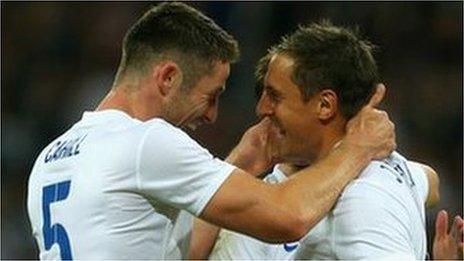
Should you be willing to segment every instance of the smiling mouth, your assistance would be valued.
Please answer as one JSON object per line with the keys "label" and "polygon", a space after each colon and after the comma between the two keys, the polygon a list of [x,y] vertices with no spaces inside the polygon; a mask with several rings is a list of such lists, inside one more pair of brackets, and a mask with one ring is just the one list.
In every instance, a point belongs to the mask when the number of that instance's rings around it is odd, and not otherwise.
{"label": "smiling mouth", "polygon": [[269,130],[272,137],[273,136],[278,139],[282,139],[285,135],[285,131],[281,128],[279,123],[277,121],[273,120],[271,121],[272,125],[271,123]]}

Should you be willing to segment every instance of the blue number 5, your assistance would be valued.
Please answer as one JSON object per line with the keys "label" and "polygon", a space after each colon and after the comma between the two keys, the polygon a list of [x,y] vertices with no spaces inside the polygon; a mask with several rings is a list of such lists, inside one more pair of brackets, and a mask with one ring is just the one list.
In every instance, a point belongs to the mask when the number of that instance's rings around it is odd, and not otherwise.
{"label": "blue number 5", "polygon": [[71,181],[66,181],[58,183],[47,186],[43,188],[43,205],[42,205],[44,221],[43,226],[43,232],[45,249],[49,250],[55,242],[59,245],[62,260],[72,260],[72,256],[70,244],[68,236],[63,226],[59,223],[51,224],[50,209],[50,205],[51,203],[63,200],[67,198],[69,194],[70,187]]}

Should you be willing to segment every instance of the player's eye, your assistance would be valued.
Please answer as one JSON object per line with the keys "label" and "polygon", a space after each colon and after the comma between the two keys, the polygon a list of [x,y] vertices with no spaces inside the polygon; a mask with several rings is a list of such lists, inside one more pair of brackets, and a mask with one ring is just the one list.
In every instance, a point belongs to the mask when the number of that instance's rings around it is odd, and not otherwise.
{"label": "player's eye", "polygon": [[271,101],[276,102],[280,102],[282,99],[281,95],[279,94],[274,90],[270,88],[266,88],[265,91],[265,95],[267,95],[270,99]]}

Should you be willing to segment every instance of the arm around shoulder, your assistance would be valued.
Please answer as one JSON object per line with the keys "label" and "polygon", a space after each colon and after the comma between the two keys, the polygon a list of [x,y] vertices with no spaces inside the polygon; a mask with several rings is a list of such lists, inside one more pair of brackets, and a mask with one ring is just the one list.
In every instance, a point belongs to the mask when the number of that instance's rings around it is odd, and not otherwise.
{"label": "arm around shoulder", "polygon": [[207,205],[201,214],[200,218],[224,228],[255,237],[261,240],[274,243],[295,241],[305,235],[308,229],[307,225],[297,211],[290,206],[292,204],[285,204],[281,191],[281,186],[268,184],[253,177],[240,169],[236,169],[226,180]]}
{"label": "arm around shoulder", "polygon": [[214,225],[202,220],[198,218],[195,218],[193,226],[190,246],[189,251],[189,260],[207,260],[215,244],[218,235],[220,230],[220,228]]}
{"label": "arm around shoulder", "polygon": [[369,161],[363,150],[356,150],[347,144],[343,144],[332,151],[329,155],[310,167],[304,168],[283,183],[275,184],[268,184],[253,177],[240,169],[235,169],[233,174],[228,177],[206,206],[200,216],[204,220],[222,227],[258,238],[265,241],[275,243],[296,241],[302,237],[324,217],[334,204],[346,184],[356,177]]}

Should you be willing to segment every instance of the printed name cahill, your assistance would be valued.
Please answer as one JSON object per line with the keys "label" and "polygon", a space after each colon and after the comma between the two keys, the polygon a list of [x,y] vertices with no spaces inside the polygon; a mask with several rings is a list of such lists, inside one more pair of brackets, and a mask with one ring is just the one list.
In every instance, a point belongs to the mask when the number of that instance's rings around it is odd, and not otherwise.
{"label": "printed name cahill", "polygon": [[87,136],[85,135],[76,138],[62,141],[57,141],[50,149],[46,155],[44,162],[47,163],[55,161],[61,159],[66,158],[77,155],[80,153],[79,146],[85,138]]}

